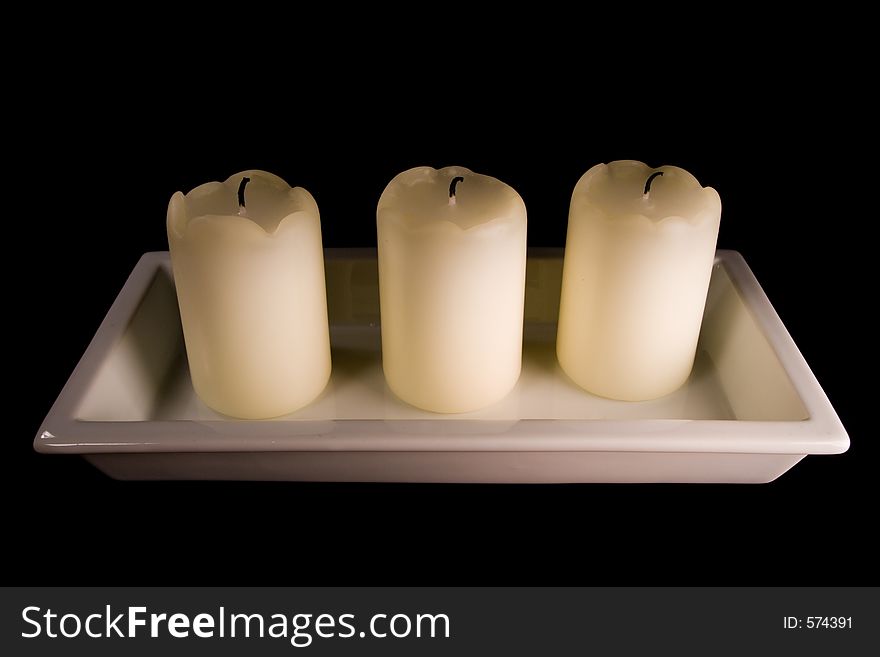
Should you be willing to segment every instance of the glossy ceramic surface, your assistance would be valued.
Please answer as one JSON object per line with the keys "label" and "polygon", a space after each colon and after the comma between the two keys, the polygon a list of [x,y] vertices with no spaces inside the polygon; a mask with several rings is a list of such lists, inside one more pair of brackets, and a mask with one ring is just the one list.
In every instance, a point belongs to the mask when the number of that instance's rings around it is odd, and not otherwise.
{"label": "glossy ceramic surface", "polygon": [[434,414],[411,407],[390,393],[382,375],[376,263],[374,250],[328,250],[325,255],[333,366],[331,381],[319,399],[296,413],[272,420],[248,421],[230,419],[211,411],[195,395],[189,378],[167,252],[148,253],[142,257],[37,434],[34,448],[43,453],[81,454],[112,477],[135,479],[233,479],[475,482],[764,482],[774,479],[807,455],[845,452],[850,441],[829,402],[740,254],[726,250],[717,253],[694,372],[685,386],[665,398],[646,402],[622,402],[593,397],[571,382],[558,366],[554,352],[561,274],[562,250],[530,251],[527,277],[523,369],[519,384],[503,401],[479,411],[453,415]]}

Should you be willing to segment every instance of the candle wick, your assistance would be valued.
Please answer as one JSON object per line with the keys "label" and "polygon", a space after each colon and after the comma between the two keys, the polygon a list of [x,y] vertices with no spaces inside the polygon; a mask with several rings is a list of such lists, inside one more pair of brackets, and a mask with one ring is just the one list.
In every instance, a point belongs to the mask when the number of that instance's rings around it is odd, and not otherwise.
{"label": "candle wick", "polygon": [[245,194],[244,194],[246,185],[250,182],[250,177],[243,177],[240,182],[237,193],[238,198],[239,210],[240,215],[245,215]]}
{"label": "candle wick", "polygon": [[657,171],[650,175],[647,180],[645,184],[643,197],[648,198],[652,182],[656,177],[665,175],[663,171]]}
{"label": "candle wick", "polygon": [[461,176],[455,176],[451,181],[449,188],[449,205],[456,205],[456,196],[455,198],[457,184],[465,179]]}

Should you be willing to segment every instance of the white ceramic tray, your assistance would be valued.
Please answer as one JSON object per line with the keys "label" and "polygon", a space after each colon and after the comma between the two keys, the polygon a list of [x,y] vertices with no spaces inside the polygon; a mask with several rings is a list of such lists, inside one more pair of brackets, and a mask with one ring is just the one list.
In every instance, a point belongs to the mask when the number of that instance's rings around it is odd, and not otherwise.
{"label": "white ceramic tray", "polygon": [[572,383],[556,364],[554,345],[561,276],[561,250],[531,251],[528,264],[523,369],[519,383],[506,399],[484,410],[458,415],[439,415],[416,409],[398,400],[385,386],[381,366],[376,257],[373,250],[327,250],[326,269],[334,372],[325,392],[308,408],[276,420],[242,421],[223,417],[204,406],[192,392],[167,252],[143,255],[36,435],[35,450],[48,454],[80,454],[110,476],[122,479],[224,479],[446,482],[769,482],[809,455],[845,452],[850,442],[830,403],[740,254],[728,250],[717,254],[694,372],[686,386],[666,398],[648,402],[618,402],[591,396]]}

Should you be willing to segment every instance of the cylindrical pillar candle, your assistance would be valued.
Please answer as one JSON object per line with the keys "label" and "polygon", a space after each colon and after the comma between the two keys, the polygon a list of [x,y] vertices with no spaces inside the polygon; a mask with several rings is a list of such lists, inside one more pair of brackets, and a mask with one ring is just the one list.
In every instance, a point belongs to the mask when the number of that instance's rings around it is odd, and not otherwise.
{"label": "cylindrical pillar candle", "polygon": [[311,402],[326,387],[331,367],[321,232],[318,207],[312,195],[301,187],[291,188],[284,180],[267,172],[254,170],[237,173],[222,183],[213,181],[195,188],[187,194],[176,192],[168,205],[167,226],[173,270],[192,381],[197,394],[211,408],[231,416],[251,419],[273,417],[292,412]]}
{"label": "cylindrical pillar candle", "polygon": [[418,167],[399,174],[387,186],[378,202],[377,217],[383,367],[389,387],[398,397],[417,407],[436,412],[453,413],[480,409],[501,399],[515,386],[521,370],[527,222],[525,205],[515,190],[498,180],[460,167],[434,168]]}
{"label": "cylindrical pillar candle", "polygon": [[703,188],[693,175],[680,168],[666,165],[655,170],[638,161],[618,161],[594,166],[577,182],[571,201],[565,255],[556,351],[562,368],[577,384],[596,395],[630,401],[656,398],[672,392],[687,380],[693,364],[713,262],[721,211],[720,195],[712,188]]}

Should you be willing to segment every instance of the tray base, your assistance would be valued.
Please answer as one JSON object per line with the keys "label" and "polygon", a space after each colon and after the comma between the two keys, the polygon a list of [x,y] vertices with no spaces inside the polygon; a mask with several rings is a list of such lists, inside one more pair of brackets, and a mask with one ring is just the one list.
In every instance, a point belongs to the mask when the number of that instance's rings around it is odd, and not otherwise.
{"label": "tray base", "polygon": [[475,452],[344,452],[331,454],[316,452],[236,452],[219,453],[92,454],[85,457],[96,467],[115,479],[126,480],[233,480],[433,483],[767,483],[777,478],[800,461],[806,455],[625,452],[511,452],[497,453]]}

